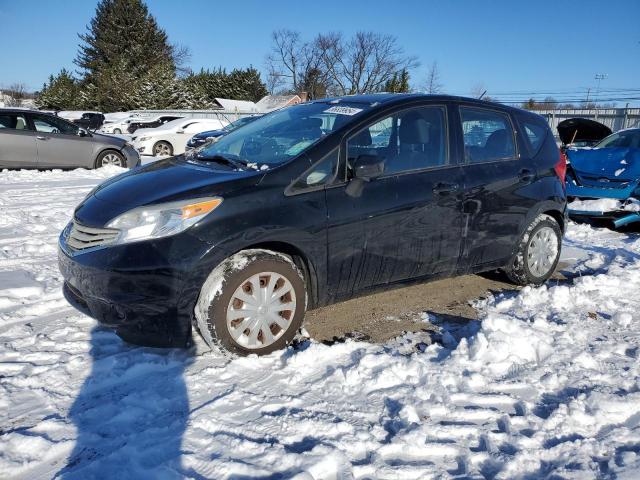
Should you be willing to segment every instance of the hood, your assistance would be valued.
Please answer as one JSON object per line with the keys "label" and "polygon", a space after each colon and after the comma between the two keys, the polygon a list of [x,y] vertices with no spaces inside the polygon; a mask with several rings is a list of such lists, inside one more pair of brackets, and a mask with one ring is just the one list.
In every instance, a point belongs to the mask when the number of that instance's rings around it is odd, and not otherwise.
{"label": "hood", "polygon": [[216,129],[218,130],[211,130],[195,134],[192,138],[205,139],[211,137],[216,137],[224,135],[225,132],[221,129]]}
{"label": "hood", "polygon": [[613,147],[604,147],[606,148],[588,149],[569,149],[566,151],[571,167],[579,176],[586,175],[592,178],[604,178],[616,181],[633,181],[640,178],[640,149]]}
{"label": "hood", "polygon": [[101,227],[120,214],[140,206],[184,199],[219,195],[223,196],[233,190],[246,186],[255,186],[266,173],[253,170],[241,171],[229,170],[216,164],[198,164],[187,162],[180,156],[157,161],[114,177],[103,183],[76,208],[75,216],[80,222],[90,226]]}
{"label": "hood", "polygon": [[155,128],[138,128],[134,133],[132,139],[137,139],[143,136],[151,136],[164,132],[160,132]]}
{"label": "hood", "polygon": [[122,138],[111,136],[113,135],[105,135],[95,132],[91,132],[91,136],[94,140],[104,144],[109,144],[117,147],[118,148],[122,148],[126,144],[126,140]]}
{"label": "hood", "polygon": [[557,129],[560,138],[563,144],[568,145],[575,142],[596,142],[601,140],[613,133],[610,128],[596,121],[582,118],[572,118],[563,121],[558,124]]}

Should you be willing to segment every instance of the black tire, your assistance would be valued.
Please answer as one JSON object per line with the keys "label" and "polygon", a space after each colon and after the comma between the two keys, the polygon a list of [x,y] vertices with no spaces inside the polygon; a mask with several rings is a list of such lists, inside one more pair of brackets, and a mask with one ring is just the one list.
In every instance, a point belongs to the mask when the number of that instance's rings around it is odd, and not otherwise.
{"label": "black tire", "polygon": [[116,134],[122,134],[122,133],[121,129],[117,128],[113,130],[113,133]]}
{"label": "black tire", "polygon": [[[94,168],[100,168],[107,165],[112,165],[119,166],[123,168],[127,167],[126,159],[123,154],[115,150],[105,150],[99,154],[95,161]],[[119,163],[113,163],[117,160],[111,160],[116,158]]]}
{"label": "black tire", "polygon": [[173,147],[169,142],[163,141],[158,141],[153,145],[152,152],[154,156],[159,156],[161,151],[165,152],[164,156],[173,156]]}
{"label": "black tire", "polygon": [[[533,221],[526,230],[519,243],[516,253],[507,266],[504,271],[508,278],[514,283],[518,285],[540,285],[547,281],[553,274],[560,259],[562,242],[562,232],[558,223],[553,217],[545,214],[539,214]],[[529,262],[525,260],[529,258],[532,241],[538,232],[545,228],[549,228],[554,232],[557,242],[557,252],[555,258],[551,263],[551,267],[545,274],[537,275],[529,268]]]}
{"label": "black tire", "polygon": [[[281,254],[266,250],[247,250],[238,253],[225,261],[212,272],[202,288],[195,311],[198,328],[204,338],[211,346],[217,345],[235,354],[244,355],[254,354],[263,355],[285,348],[291,343],[302,325],[306,309],[306,289],[302,274],[290,258]],[[234,293],[253,276],[265,272],[274,272],[286,278],[294,289],[296,303],[294,312],[289,314],[289,326],[273,343],[261,348],[249,348],[237,342],[231,334],[227,322],[227,315]],[[279,328],[273,324],[268,328]]]}

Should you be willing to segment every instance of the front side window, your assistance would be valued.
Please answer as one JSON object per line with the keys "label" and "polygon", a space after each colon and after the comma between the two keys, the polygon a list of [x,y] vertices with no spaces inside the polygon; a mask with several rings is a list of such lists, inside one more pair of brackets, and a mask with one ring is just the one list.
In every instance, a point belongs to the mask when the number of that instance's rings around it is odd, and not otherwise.
{"label": "front side window", "polygon": [[0,114],[0,129],[28,130],[26,118],[23,114],[16,114],[10,113],[12,114]]}
{"label": "front side window", "polygon": [[49,133],[62,134],[75,135],[79,132],[79,127],[64,120],[56,117],[41,115],[33,115],[32,118],[36,131],[40,132]]}
{"label": "front side window", "polygon": [[297,156],[336,130],[360,117],[371,106],[367,104],[342,102],[338,104],[327,102],[315,102],[297,105],[273,112],[245,125],[223,137],[219,141],[204,148],[198,152],[198,158],[203,159],[219,157],[231,158],[242,162],[269,166],[283,163]]}
{"label": "front side window", "polygon": [[515,158],[515,148],[513,130],[509,118],[506,114],[489,110],[464,107],[460,107],[466,162],[476,163]]}
{"label": "front side window", "polygon": [[445,108],[437,106],[427,107],[418,107],[400,111],[368,126],[349,138],[347,142],[347,153],[348,165],[352,166],[360,155],[373,155],[385,160],[384,174],[390,174],[442,166],[448,164],[447,153],[447,137]]}

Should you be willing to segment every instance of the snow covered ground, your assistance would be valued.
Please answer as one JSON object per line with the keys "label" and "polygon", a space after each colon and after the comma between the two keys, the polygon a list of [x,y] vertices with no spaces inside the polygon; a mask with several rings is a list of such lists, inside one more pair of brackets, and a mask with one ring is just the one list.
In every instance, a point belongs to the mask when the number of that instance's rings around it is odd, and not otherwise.
{"label": "snow covered ground", "polygon": [[380,346],[351,340],[329,346],[311,342],[262,358],[231,358],[218,352],[147,349],[128,345],[64,302],[56,260],[56,237],[68,220],[76,203],[99,181],[118,172],[116,167],[97,171],[47,172],[0,172],[0,478],[269,478],[323,479],[376,478],[640,478],[640,237],[571,224],[565,242],[568,281],[479,301],[480,321],[463,325],[435,320],[441,330],[430,347],[424,334],[410,334]]}

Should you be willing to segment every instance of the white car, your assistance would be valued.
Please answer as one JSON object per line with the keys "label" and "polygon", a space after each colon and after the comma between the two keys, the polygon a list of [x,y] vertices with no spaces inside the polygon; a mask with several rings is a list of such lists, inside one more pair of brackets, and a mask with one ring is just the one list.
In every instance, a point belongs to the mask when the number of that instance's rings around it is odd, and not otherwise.
{"label": "white car", "polygon": [[132,138],[133,145],[141,155],[166,156],[178,155],[185,152],[186,145],[189,139],[195,134],[210,130],[220,129],[229,123],[218,119],[198,118],[182,118],[167,123],[159,127],[151,129],[138,129]]}
{"label": "white car", "polygon": [[128,133],[127,129],[130,123],[134,121],[140,121],[140,116],[132,116],[130,117],[113,121],[106,121],[98,131],[99,133],[112,134],[124,134]]}

